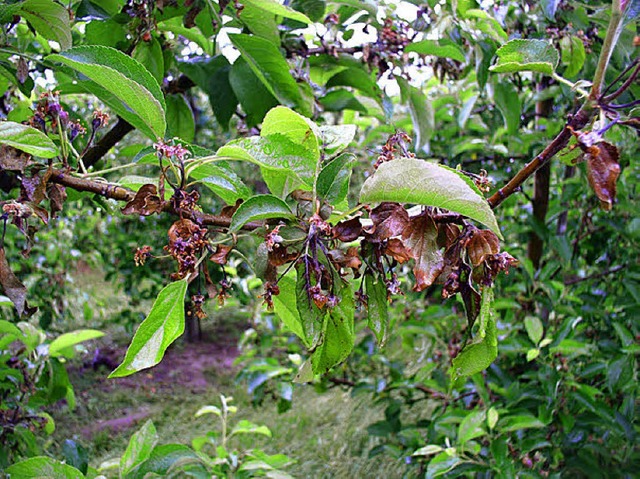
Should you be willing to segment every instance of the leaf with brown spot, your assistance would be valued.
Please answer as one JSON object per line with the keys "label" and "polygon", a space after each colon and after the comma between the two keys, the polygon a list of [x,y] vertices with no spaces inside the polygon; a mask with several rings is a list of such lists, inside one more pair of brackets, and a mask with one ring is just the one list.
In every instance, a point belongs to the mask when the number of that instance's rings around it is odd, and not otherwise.
{"label": "leaf with brown spot", "polygon": [[342,250],[338,249],[329,250],[328,255],[331,261],[339,268],[351,268],[355,275],[362,264],[362,262],[358,254],[357,248],[353,247],[348,248],[346,252]]}
{"label": "leaf with brown spot", "polygon": [[602,208],[608,211],[612,209],[612,206],[616,196],[616,184],[621,170],[619,164],[619,153],[617,148],[612,144],[603,141],[590,148],[587,154],[587,170],[589,183],[596,194],[601,203]]}
{"label": "leaf with brown spot", "polygon": [[165,202],[157,195],[157,187],[152,184],[144,184],[138,191],[133,199],[127,203],[121,211],[124,215],[136,214],[144,216],[162,212]]}
{"label": "leaf with brown spot", "polygon": [[360,221],[358,217],[349,220],[338,222],[332,229],[332,234],[333,238],[337,239],[343,242],[350,242],[356,240],[362,233],[362,226]]}
{"label": "leaf with brown spot", "polygon": [[31,164],[31,155],[28,154],[10,146],[2,144],[4,145],[0,145],[0,169],[5,170],[24,172],[25,168]]}
{"label": "leaf with brown spot", "polygon": [[225,245],[219,244],[221,245],[217,245],[216,250],[211,256],[210,258],[213,262],[224,266],[227,262],[227,258],[230,252],[234,247],[230,245]]}
{"label": "leaf with brown spot", "polygon": [[45,225],[48,224],[49,217],[49,213],[46,209],[33,203],[29,205],[32,209],[33,213],[33,215],[39,218]]}
{"label": "leaf with brown spot", "polygon": [[403,241],[397,238],[392,238],[387,241],[385,248],[383,252],[385,255],[393,257],[397,262],[401,264],[409,261],[412,257],[412,255],[403,242]]}
{"label": "leaf with brown spot", "polygon": [[438,238],[437,240],[438,246],[443,247],[446,249],[450,247],[458,238],[460,234],[460,229],[457,225],[449,223],[439,223],[438,226]]}
{"label": "leaf with brown spot", "polygon": [[500,251],[500,243],[498,238],[494,233],[489,230],[476,230],[475,232],[467,244],[467,252],[473,266],[477,266],[483,263],[487,257],[496,254]]}
{"label": "leaf with brown spot", "polygon": [[27,290],[23,283],[17,278],[10,268],[5,252],[4,247],[0,247],[0,285],[4,293],[13,303],[19,316],[26,315],[27,317],[32,315],[37,309],[28,306],[28,304],[26,300]]}
{"label": "leaf with brown spot", "polygon": [[408,213],[404,207],[397,203],[384,202],[370,212],[370,218],[373,222],[373,226],[366,232],[371,236],[369,241],[376,242],[381,242],[392,237],[401,235],[410,222]]}
{"label": "leaf with brown spot", "polygon": [[443,254],[437,244],[438,230],[436,225],[431,216],[424,213],[419,216],[412,218],[408,226],[403,233],[403,241],[415,261],[414,269],[413,269],[416,282],[414,287],[414,291],[421,291],[433,284],[444,268]]}

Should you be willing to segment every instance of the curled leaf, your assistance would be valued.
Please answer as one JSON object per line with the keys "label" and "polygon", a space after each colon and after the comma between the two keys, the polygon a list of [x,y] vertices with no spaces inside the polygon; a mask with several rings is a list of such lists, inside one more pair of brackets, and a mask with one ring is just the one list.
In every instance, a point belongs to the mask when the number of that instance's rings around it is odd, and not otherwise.
{"label": "curled leaf", "polygon": [[401,235],[409,223],[409,217],[408,213],[404,207],[398,203],[384,202],[370,212],[370,218],[373,222],[372,227],[368,229],[367,233],[371,236],[370,241],[375,242],[381,242],[392,237]]}
{"label": "curled leaf", "polygon": [[160,213],[163,209],[164,205],[164,201],[158,196],[156,186],[152,184],[144,184],[138,191],[133,199],[127,203],[121,211],[124,215],[136,214],[146,216],[156,213]]}
{"label": "curled leaf", "polygon": [[483,263],[488,256],[496,254],[500,251],[500,244],[499,240],[495,234],[488,230],[476,230],[475,232],[467,244],[467,252],[474,267]]}
{"label": "curled leaf", "polygon": [[218,264],[223,265],[227,263],[227,258],[230,252],[234,247],[230,245],[225,245],[219,244],[221,245],[217,245],[216,250],[210,257],[211,261]]}
{"label": "curled leaf", "polygon": [[15,275],[11,269],[7,260],[4,247],[0,247],[0,284],[3,292],[13,303],[19,316],[26,314],[27,317],[32,315],[37,309],[29,307],[26,300],[27,290],[25,286]]}
{"label": "curled leaf", "polygon": [[414,291],[421,291],[433,284],[443,270],[444,265],[442,252],[437,244],[438,230],[436,225],[430,215],[423,214],[411,219],[410,224],[403,233],[404,244],[410,252],[415,261],[414,272],[416,283],[414,286]]}
{"label": "curled leaf", "polygon": [[332,229],[332,234],[334,238],[339,240],[343,242],[350,242],[356,240],[362,233],[362,226],[358,217],[349,220],[343,221],[336,224]]}
{"label": "curled leaf", "polygon": [[621,170],[618,162],[619,158],[619,154],[618,150],[614,145],[603,141],[590,148],[587,154],[587,169],[588,179],[591,186],[601,203],[602,208],[608,211],[612,209],[612,206],[616,196],[616,184]]}

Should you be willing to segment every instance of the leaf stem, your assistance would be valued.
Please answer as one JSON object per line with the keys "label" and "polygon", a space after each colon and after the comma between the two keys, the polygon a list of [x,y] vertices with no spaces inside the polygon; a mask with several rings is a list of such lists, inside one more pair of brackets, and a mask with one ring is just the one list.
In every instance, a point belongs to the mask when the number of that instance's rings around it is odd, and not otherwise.
{"label": "leaf stem", "polygon": [[590,94],[589,96],[590,100],[595,101],[600,97],[605,76],[606,71],[614,48],[622,29],[623,24],[622,19],[622,15],[621,0],[612,0],[611,16],[602,48],[594,76]]}
{"label": "leaf stem", "polygon": [[560,83],[564,84],[570,87],[574,91],[575,91],[585,98],[589,97],[590,93],[586,90],[576,85],[578,83],[574,83],[558,74],[554,72],[552,75],[552,78]]}

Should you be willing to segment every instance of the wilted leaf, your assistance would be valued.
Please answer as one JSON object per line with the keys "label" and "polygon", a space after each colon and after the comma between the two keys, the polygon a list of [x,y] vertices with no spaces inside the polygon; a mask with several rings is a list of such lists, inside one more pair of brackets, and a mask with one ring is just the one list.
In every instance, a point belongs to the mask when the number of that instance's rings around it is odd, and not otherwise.
{"label": "wilted leaf", "polygon": [[0,169],[5,170],[18,171],[22,173],[27,166],[31,163],[31,156],[28,154],[13,147],[6,145],[0,145]]}
{"label": "wilted leaf", "polygon": [[403,263],[408,261],[412,258],[412,254],[405,244],[401,239],[395,238],[390,238],[387,242],[383,253],[394,258],[398,263]]}
{"label": "wilted leaf", "polygon": [[46,196],[46,189],[47,183],[52,173],[50,169],[45,171],[45,174],[41,177],[37,171],[34,171],[31,177],[23,176],[21,182],[21,197],[28,200],[37,206]]}
{"label": "wilted leaf", "polygon": [[50,212],[52,217],[55,217],[58,212],[62,211],[64,203],[67,197],[66,190],[64,186],[51,183],[47,183],[47,195],[49,199],[50,203]]}
{"label": "wilted leaf", "polygon": [[607,142],[602,141],[589,148],[587,155],[587,171],[589,183],[599,199],[601,203],[602,208],[608,211],[612,209],[612,206],[616,196],[616,189],[617,181],[621,170],[618,162],[619,158],[619,153],[617,148],[613,145]]}
{"label": "wilted leaf", "polygon": [[345,242],[350,242],[356,240],[362,233],[362,226],[359,218],[356,217],[349,220],[347,220],[337,223],[332,229],[332,234],[334,238],[340,241]]}
{"label": "wilted leaf", "polygon": [[228,245],[218,244],[215,251],[210,257],[211,261],[218,264],[225,265],[227,262],[227,258],[230,252],[233,248],[233,245]]}
{"label": "wilted leaf", "polygon": [[473,266],[479,266],[489,256],[498,253],[500,250],[500,244],[499,240],[495,234],[488,230],[476,230],[467,244],[467,252],[471,261]]}
{"label": "wilted leaf", "polygon": [[443,256],[441,251],[437,244],[438,231],[435,223],[431,217],[425,213],[412,219],[403,233],[404,244],[411,253],[412,257],[415,261],[414,269],[413,270],[416,282],[413,289],[416,291],[422,291],[431,285],[438,277],[444,268]]}
{"label": "wilted leaf", "polygon": [[408,213],[404,207],[398,203],[384,202],[370,212],[370,218],[373,222],[373,226],[366,231],[371,236],[370,241],[375,242],[381,242],[395,236],[400,236],[409,224],[409,217]]}
{"label": "wilted leaf", "polygon": [[163,211],[164,201],[157,195],[157,187],[152,184],[145,184],[139,189],[134,198],[123,207],[121,211],[124,215],[136,214],[146,216]]}
{"label": "wilted leaf", "polygon": [[10,268],[5,252],[4,247],[0,247],[0,284],[3,292],[13,303],[19,316],[25,314],[28,316],[32,315],[37,309],[29,307],[26,300],[27,290],[23,283],[18,279]]}

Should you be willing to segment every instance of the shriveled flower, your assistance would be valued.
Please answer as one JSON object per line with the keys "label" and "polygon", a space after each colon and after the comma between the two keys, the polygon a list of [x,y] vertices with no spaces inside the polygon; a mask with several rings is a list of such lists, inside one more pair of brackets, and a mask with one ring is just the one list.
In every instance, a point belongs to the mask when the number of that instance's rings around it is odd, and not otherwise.
{"label": "shriveled flower", "polygon": [[134,257],[134,261],[136,266],[143,266],[147,259],[151,257],[151,250],[152,250],[151,246],[145,245],[145,246],[137,248]]}
{"label": "shriveled flower", "polygon": [[191,299],[192,306],[192,310],[195,316],[200,320],[206,318],[207,316],[206,312],[202,308],[205,301],[205,297],[199,293],[192,296]]}
{"label": "shriveled flower", "polygon": [[175,158],[179,160],[179,161],[183,161],[186,156],[190,155],[189,150],[179,144],[175,145],[170,145],[161,140],[158,142],[153,144],[154,149],[158,152],[163,156],[167,158]]}
{"label": "shriveled flower", "polygon": [[273,296],[280,294],[280,290],[278,284],[273,282],[266,282],[264,288],[264,292],[262,296],[260,296],[264,299],[264,303],[269,310],[273,310],[274,306],[273,300]]}
{"label": "shriveled flower", "polygon": [[108,114],[97,109],[93,114],[92,126],[93,130],[97,130],[104,127],[108,124],[110,118]]}
{"label": "shriveled flower", "polygon": [[188,219],[183,219],[175,222],[168,231],[169,240],[169,244],[163,248],[173,257],[177,260],[179,268],[177,273],[172,274],[172,279],[177,280],[182,279],[189,274],[194,272],[197,264],[198,258],[208,243],[207,235],[208,231],[194,222]]}

